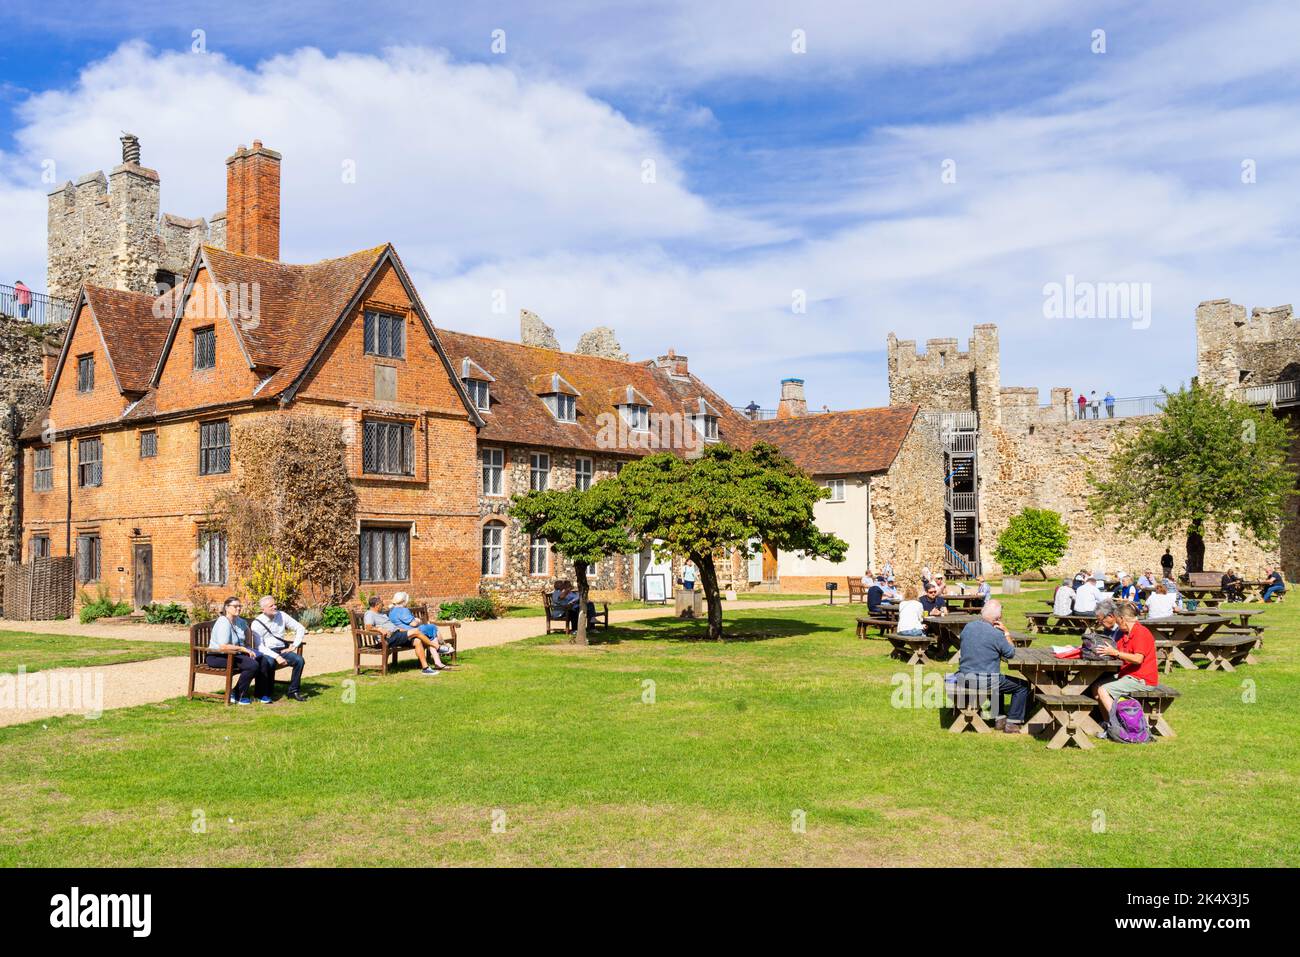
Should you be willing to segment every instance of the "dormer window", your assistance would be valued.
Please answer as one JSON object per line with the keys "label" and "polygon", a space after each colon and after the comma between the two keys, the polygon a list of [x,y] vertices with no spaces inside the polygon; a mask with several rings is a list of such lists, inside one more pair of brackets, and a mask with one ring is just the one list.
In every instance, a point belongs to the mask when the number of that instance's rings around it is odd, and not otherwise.
{"label": "dormer window", "polygon": [[697,432],[706,442],[719,442],[719,411],[701,396],[687,405],[687,413]]}
{"label": "dormer window", "polygon": [[648,406],[637,404],[628,404],[620,407],[625,421],[633,431],[649,431],[649,410]]}
{"label": "dormer window", "polygon": [[556,372],[533,377],[532,384],[534,392],[541,397],[556,420],[563,423],[576,423],[576,399],[581,393]]}
{"label": "dormer window", "polygon": [[576,422],[576,398],[570,394],[557,393],[543,397],[557,421],[571,423]]}
{"label": "dormer window", "polygon": [[490,383],[496,380],[488,372],[467,356],[462,360],[461,379],[469,396],[470,400],[477,411],[487,413],[491,411],[491,388]]}

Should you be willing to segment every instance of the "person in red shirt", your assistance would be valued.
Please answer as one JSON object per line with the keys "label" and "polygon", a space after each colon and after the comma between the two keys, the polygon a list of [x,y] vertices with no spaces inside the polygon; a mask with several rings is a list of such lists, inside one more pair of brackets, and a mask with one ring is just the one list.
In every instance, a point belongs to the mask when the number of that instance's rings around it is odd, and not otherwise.
{"label": "person in red shirt", "polygon": [[1108,717],[1116,699],[1128,696],[1132,692],[1158,685],[1158,666],[1154,636],[1138,619],[1138,612],[1133,602],[1119,601],[1116,606],[1119,634],[1118,640],[1114,644],[1105,643],[1095,648],[1099,654],[1120,659],[1123,663],[1116,680],[1100,686],[1097,692],[1098,700]]}

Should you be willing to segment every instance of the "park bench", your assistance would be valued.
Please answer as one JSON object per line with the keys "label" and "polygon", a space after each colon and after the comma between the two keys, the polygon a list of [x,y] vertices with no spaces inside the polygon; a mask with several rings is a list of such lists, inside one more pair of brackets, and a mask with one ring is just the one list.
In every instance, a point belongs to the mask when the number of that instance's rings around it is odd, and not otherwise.
{"label": "park bench", "polygon": [[439,627],[439,642],[450,646],[452,650],[449,654],[445,655],[440,654],[445,663],[449,657],[454,663],[458,658],[458,633],[459,621],[436,621],[430,618],[427,604],[409,605],[412,614],[423,624],[433,623]]}
{"label": "park bench", "polygon": [[1058,730],[1048,743],[1048,749],[1054,750],[1063,748],[1072,743],[1082,749],[1090,749],[1094,747],[1088,736],[1087,729],[1089,721],[1083,720],[1097,703],[1093,697],[1077,694],[1039,692],[1036,696],[1038,701],[1049,713],[1056,722]]}
{"label": "park bench", "polygon": [[1132,698],[1140,703],[1146,715],[1153,735],[1172,738],[1177,736],[1164,717],[1165,713],[1180,694],[1176,689],[1162,685],[1156,685],[1141,691],[1127,693],[1123,696]]}
{"label": "park bench", "polygon": [[947,726],[950,733],[961,733],[968,729],[978,733],[986,733],[995,729],[990,723],[991,704],[995,693],[993,683],[985,681],[970,682],[959,679],[958,683],[945,683],[945,694],[947,705],[943,719],[951,719]]}
{"label": "park bench", "polygon": [[[414,644],[397,647],[390,647],[387,636],[377,629],[368,627],[364,624],[364,612],[349,608],[349,615],[354,648],[354,673],[361,674],[361,655],[379,655],[381,675],[387,676],[390,664],[396,666],[400,652],[409,651],[415,654]],[[457,630],[461,623],[457,621],[438,621],[437,624],[441,633],[445,629],[449,634],[445,639],[454,649],[458,648],[458,637]],[[425,606],[417,606],[411,610],[424,620],[427,615],[419,615],[417,610],[426,611]],[[452,658],[456,656],[453,650]]]}
{"label": "park bench", "polygon": [[1224,573],[1220,571],[1203,571],[1201,572],[1191,572],[1186,575],[1186,584],[1194,587],[1201,588],[1220,587]]}
{"label": "park bench", "polygon": [[938,643],[936,639],[927,635],[914,636],[892,633],[885,636],[892,646],[891,656],[903,661],[909,665],[930,663],[926,652]]}
{"label": "park bench", "polygon": [[[562,631],[566,634],[570,633],[567,617],[553,620],[552,613],[552,602],[553,590],[543,592],[543,600],[544,614],[546,621],[546,634]],[[609,614],[610,610],[608,602],[594,603],[597,609],[594,615],[590,617],[589,625],[593,627],[600,626],[608,631],[609,625]]]}
{"label": "park bench", "polygon": [[873,627],[877,629],[876,637],[883,638],[893,633],[897,626],[896,619],[881,617],[857,618],[857,636],[860,640],[869,638],[868,630]]}
{"label": "park bench", "polygon": [[868,589],[859,578],[847,576],[848,590],[848,598],[850,603],[853,603],[855,599],[865,604]]}
{"label": "park bench", "polygon": [[1217,670],[1234,671],[1237,665],[1247,663],[1259,640],[1258,636],[1252,634],[1226,633],[1220,632],[1196,644],[1190,650],[1191,655],[1201,655],[1207,658],[1209,671]]}
{"label": "park bench", "polygon": [[[190,650],[189,661],[188,698],[192,700],[195,696],[215,699],[220,697],[228,706],[234,681],[234,659],[236,653],[224,652],[209,652],[208,648],[214,620],[191,625],[189,631]],[[224,693],[196,691],[196,677],[201,674],[224,678]],[[225,666],[221,668],[214,668],[207,663],[207,658],[210,653],[225,658]],[[273,681],[275,672],[290,665],[286,664],[276,664],[273,673]],[[297,653],[304,654],[306,641],[297,648]]]}

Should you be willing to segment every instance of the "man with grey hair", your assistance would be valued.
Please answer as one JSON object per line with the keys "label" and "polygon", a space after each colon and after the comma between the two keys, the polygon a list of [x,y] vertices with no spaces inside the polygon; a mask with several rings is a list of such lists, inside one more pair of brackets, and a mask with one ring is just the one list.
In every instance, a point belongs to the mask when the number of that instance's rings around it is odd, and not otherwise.
{"label": "man with grey hair", "polygon": [[997,711],[1001,712],[1002,695],[1011,694],[1011,705],[1006,715],[998,717],[995,722],[997,728],[1007,733],[1018,733],[1025,719],[1030,699],[1030,685],[1023,680],[1001,673],[1001,662],[1014,656],[1015,646],[1002,619],[1002,603],[996,599],[989,599],[980,611],[980,618],[965,625],[960,636],[960,662],[958,670],[959,681],[987,688],[994,692]]}
{"label": "man with grey hair", "polygon": [[[251,623],[251,628],[257,640],[257,655],[277,665],[288,665],[292,667],[291,677],[286,697],[299,702],[307,700],[300,690],[301,677],[305,664],[305,659],[298,651],[304,639],[305,627],[295,619],[279,609],[273,595],[262,596],[259,603],[260,613]],[[291,628],[294,633],[292,643],[286,642],[286,631]],[[275,670],[274,666],[269,666],[268,670],[273,677]]]}

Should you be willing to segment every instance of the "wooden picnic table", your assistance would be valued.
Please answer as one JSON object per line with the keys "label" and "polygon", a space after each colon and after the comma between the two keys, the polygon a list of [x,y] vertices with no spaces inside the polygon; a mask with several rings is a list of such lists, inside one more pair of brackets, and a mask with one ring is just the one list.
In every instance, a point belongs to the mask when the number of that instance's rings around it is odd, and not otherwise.
{"label": "wooden picnic table", "polygon": [[1027,630],[1031,632],[1055,632],[1067,634],[1082,634],[1096,623],[1095,615],[1088,613],[1073,614],[1065,616],[1057,616],[1050,612],[1025,612]]}
{"label": "wooden picnic table", "polygon": [[945,595],[941,596],[949,607],[955,611],[965,611],[969,609],[977,609],[982,607],[984,602],[983,597],[977,594],[962,594],[958,595]]}
{"label": "wooden picnic table", "polygon": [[[1262,632],[1265,626],[1253,623],[1249,620],[1254,616],[1265,613],[1267,609],[1219,609],[1215,614],[1230,619],[1235,616],[1238,620],[1237,627],[1244,629],[1249,629],[1256,632]],[[1175,614],[1179,616],[1200,616],[1204,617],[1204,613],[1197,611],[1191,611],[1175,608]]]}
{"label": "wooden picnic table", "polygon": [[1225,599],[1222,586],[1199,586],[1187,584],[1179,586],[1179,593],[1186,598],[1193,599],[1209,608],[1217,608]]}
{"label": "wooden picnic table", "polygon": [[1197,667],[1191,657],[1203,643],[1230,620],[1222,615],[1179,614],[1165,618],[1144,619],[1142,623],[1151,631],[1154,637],[1160,666],[1165,673],[1170,673],[1174,664],[1194,671]]}
{"label": "wooden picnic table", "polygon": [[1049,749],[1060,749],[1072,742],[1080,748],[1089,749],[1094,746],[1088,736],[1098,734],[1102,727],[1091,717],[1094,695],[1090,694],[1097,685],[1119,671],[1122,663],[1117,659],[1088,660],[1080,658],[1057,658],[1050,648],[1031,648],[1019,648],[1008,662],[1008,667],[1021,673],[1033,688],[1039,708],[1026,722],[1025,728],[1028,733],[1044,734],[1054,732],[1048,744]]}

